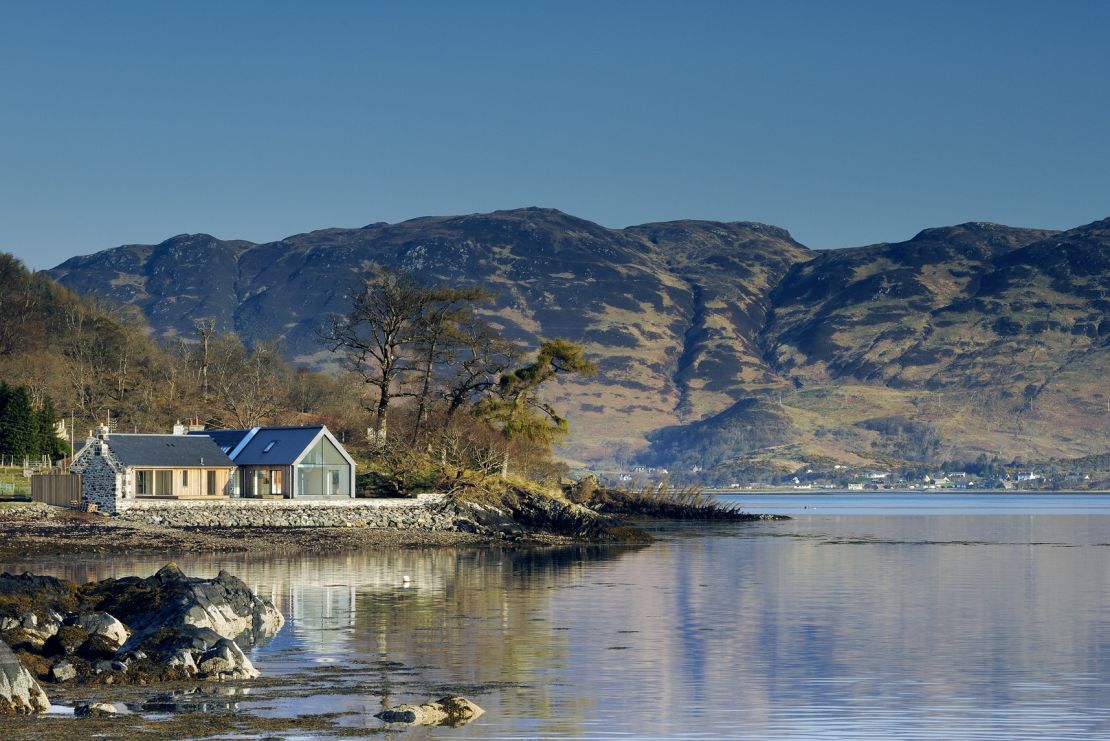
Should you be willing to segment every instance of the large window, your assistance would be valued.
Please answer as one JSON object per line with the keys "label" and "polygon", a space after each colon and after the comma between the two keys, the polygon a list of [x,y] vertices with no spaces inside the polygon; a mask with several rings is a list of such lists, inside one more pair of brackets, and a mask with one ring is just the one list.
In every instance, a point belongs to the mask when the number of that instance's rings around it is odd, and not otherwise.
{"label": "large window", "polygon": [[283,494],[283,489],[284,473],[283,469],[258,469],[254,471],[254,496],[258,497],[269,496],[279,496]]}
{"label": "large window", "polygon": [[167,470],[135,470],[135,496],[170,496],[174,495],[173,480],[173,471]]}
{"label": "large window", "polygon": [[350,496],[350,467],[346,460],[336,447],[326,437],[322,437],[318,443],[309,451],[298,466],[298,496]]}
{"label": "large window", "polygon": [[211,496],[215,496],[219,493],[217,489],[217,471],[206,471],[206,495]]}

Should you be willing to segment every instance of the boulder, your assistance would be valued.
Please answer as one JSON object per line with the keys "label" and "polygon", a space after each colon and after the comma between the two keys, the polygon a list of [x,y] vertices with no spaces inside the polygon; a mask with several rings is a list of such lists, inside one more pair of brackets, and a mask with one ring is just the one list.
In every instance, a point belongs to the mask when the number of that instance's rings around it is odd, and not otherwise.
{"label": "boulder", "polygon": [[88,632],[74,625],[63,625],[55,634],[45,642],[42,651],[44,655],[51,656],[63,655],[68,656],[75,654],[78,650],[89,638]]}
{"label": "boulder", "polygon": [[93,703],[80,704],[75,707],[74,714],[77,717],[110,717],[119,714],[119,709],[114,705],[110,703],[103,703],[95,702]]}
{"label": "boulder", "polygon": [[75,620],[75,625],[88,633],[90,637],[99,637],[103,639],[104,645],[113,645],[113,651],[122,647],[127,640],[129,635],[127,628],[116,618],[106,612],[96,612],[81,615]]}
{"label": "boulder", "polygon": [[62,660],[55,663],[50,670],[50,678],[52,682],[61,683],[74,679],[77,675],[76,669],[70,661],[66,660]]}
{"label": "boulder", "polygon": [[153,635],[189,626],[211,630],[220,637],[231,639],[247,645],[253,645],[274,635],[284,623],[284,618],[272,603],[257,596],[239,579],[222,570],[215,579],[188,578],[175,564],[169,564],[147,579],[106,580],[97,588],[123,593],[131,604],[131,615],[123,614],[118,610],[110,610],[126,621],[133,631],[123,649],[128,652],[138,649]]}
{"label": "boulder", "polygon": [[4,635],[4,640],[13,648],[18,650],[21,649],[40,653],[49,637],[36,630],[20,627],[13,630],[7,631]]}
{"label": "boulder", "polygon": [[237,678],[256,678],[260,674],[237,644],[227,639],[220,639],[213,647],[203,654],[197,664],[199,673],[207,677],[221,678],[225,675]]}
{"label": "boulder", "polygon": [[193,676],[197,674],[198,668],[195,662],[192,651],[186,649],[182,649],[169,658],[166,662],[167,667],[172,668],[179,668],[188,676]]}
{"label": "boulder", "polygon": [[403,723],[409,725],[434,725],[457,726],[465,724],[483,714],[484,710],[474,703],[460,696],[447,696],[436,701],[418,705],[402,705],[379,712],[374,716],[388,723]]}
{"label": "boulder", "polygon": [[48,698],[34,677],[19,660],[6,643],[0,642],[0,715],[17,714],[28,714],[46,711],[50,706]]}

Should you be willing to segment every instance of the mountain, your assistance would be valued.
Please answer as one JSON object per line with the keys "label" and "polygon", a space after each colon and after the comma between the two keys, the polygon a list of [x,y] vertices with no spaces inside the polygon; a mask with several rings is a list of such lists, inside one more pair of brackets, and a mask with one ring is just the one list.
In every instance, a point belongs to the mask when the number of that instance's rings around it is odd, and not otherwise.
{"label": "mountain", "polygon": [[497,295],[488,316],[504,333],[527,344],[556,335],[584,343],[602,371],[597,378],[563,383],[551,399],[569,412],[574,435],[567,449],[573,457],[597,460],[620,450],[640,449],[643,461],[687,468],[750,466],[752,457],[781,470],[819,459],[859,465],[890,460],[1044,457],[1103,453],[1110,441],[1102,379],[1109,353],[1110,219],[1063,232],[974,223],[925,230],[906,242],[824,251],[811,251],[778,227],[749,222],[674,221],[612,230],[552,209],[530,208],[311,232],[264,244],[185,234],[156,245],[129,245],[69,260],[48,272],[68,288],[140,307],[161,337],[192,337],[194,320],[209,317],[247,339],[280,337],[296,362],[320,367],[334,362],[313,333],[327,313],[345,311],[347,291],[372,263],[410,269],[433,281],[484,284]]}
{"label": "mountain", "polygon": [[[564,337],[586,344],[602,372],[594,379],[567,384],[556,392],[555,402],[568,409],[575,430],[574,453],[598,457],[616,440],[637,446],[648,431],[722,410],[752,389],[779,383],[760,354],[755,338],[766,319],[769,293],[792,265],[812,258],[811,251],[794,241],[785,230],[756,223],[674,222],[614,230],[550,209],[531,208],[465,216],[420,218],[398,224],[374,224],[358,229],[326,229],[265,244],[219,240],[207,235],[180,235],[157,245],[130,245],[67,261],[48,272],[66,287],[140,307],[162,337],[194,336],[194,320],[209,317],[247,339],[280,337],[297,362],[316,366],[334,361],[313,332],[328,313],[346,311],[348,292],[362,272],[375,263],[412,270],[430,281],[484,284],[497,296],[489,317],[509,337],[534,345],[543,337]],[[619,430],[612,429],[614,414],[622,419]]]}
{"label": "mountain", "polygon": [[[746,451],[764,457],[771,449],[785,470],[822,458],[861,464],[883,460],[1036,459],[1105,451],[1110,443],[1110,401],[1104,377],[1110,365],[1110,219],[1060,233],[976,223],[923,231],[909,241],[825,252],[789,270],[770,297],[773,308],[759,339],[770,368],[790,382],[791,392],[776,395],[776,403],[743,416],[744,424],[784,432],[770,441],[765,434],[745,447],[723,433],[693,436],[699,443],[657,458],[688,463],[728,459]],[[699,424],[717,429],[736,416],[733,409]],[[655,434],[657,450],[674,432],[666,430]]]}

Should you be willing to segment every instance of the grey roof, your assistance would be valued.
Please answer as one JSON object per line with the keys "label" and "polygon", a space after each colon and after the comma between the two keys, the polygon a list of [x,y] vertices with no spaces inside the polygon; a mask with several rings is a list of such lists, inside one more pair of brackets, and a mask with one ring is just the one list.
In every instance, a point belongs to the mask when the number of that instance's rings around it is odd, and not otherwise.
{"label": "grey roof", "polygon": [[210,437],[166,434],[110,434],[106,440],[112,452],[125,466],[176,467],[218,467],[230,468],[236,466]]}
{"label": "grey roof", "polygon": [[250,432],[250,430],[205,430],[189,432],[189,435],[204,435],[209,437],[214,440],[216,444],[224,453],[229,455]]}
{"label": "grey roof", "polygon": [[[257,427],[250,430],[206,431],[193,432],[189,435],[206,435],[212,437],[221,448],[228,446],[228,453],[234,452],[237,447],[243,446],[234,457],[234,463],[241,466],[262,465],[293,465],[302,455],[323,429],[322,425],[293,427]],[[232,432],[240,436],[237,438],[233,437]]]}

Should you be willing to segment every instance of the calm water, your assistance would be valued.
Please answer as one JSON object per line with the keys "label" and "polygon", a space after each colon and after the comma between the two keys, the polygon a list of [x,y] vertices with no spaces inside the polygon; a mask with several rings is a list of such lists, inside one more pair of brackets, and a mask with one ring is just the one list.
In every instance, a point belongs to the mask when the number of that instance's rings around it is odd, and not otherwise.
{"label": "calm water", "polygon": [[[251,655],[266,677],[315,671],[320,681],[305,680],[295,700],[248,694],[231,699],[241,712],[275,715],[343,711],[345,725],[376,730],[383,693],[394,703],[456,690],[483,705],[487,714],[466,728],[408,731],[408,736],[445,738],[650,737],[783,739],[985,739],[1110,737],[1110,496],[956,496],[905,495],[739,497],[750,510],[792,513],[794,521],[658,530],[659,543],[640,549],[589,548],[546,551],[455,550],[389,551],[340,557],[254,560],[246,557],[178,559],[187,572],[209,576],[224,566],[275,601],[290,620],[276,639]],[[53,564],[41,570],[83,580],[154,571],[162,562],[147,560]],[[401,575],[411,575],[413,587],[400,589]]]}

